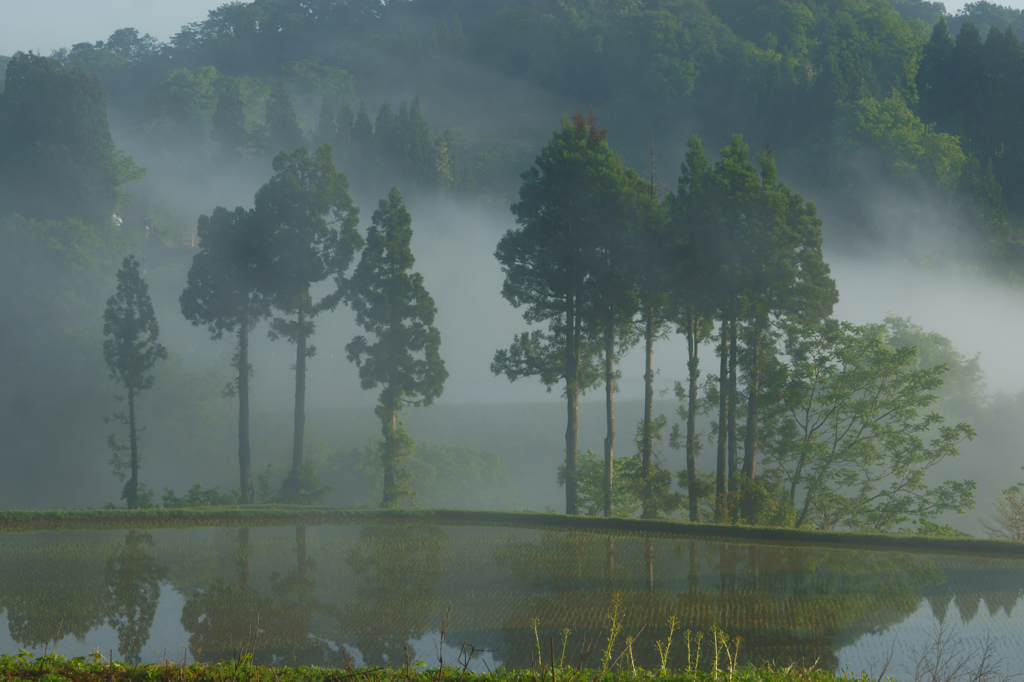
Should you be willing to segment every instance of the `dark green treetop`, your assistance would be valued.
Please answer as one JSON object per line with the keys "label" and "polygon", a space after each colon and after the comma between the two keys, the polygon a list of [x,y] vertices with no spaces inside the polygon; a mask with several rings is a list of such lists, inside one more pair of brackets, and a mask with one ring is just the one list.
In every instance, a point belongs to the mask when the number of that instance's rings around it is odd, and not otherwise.
{"label": "dark green treetop", "polygon": [[[358,212],[348,192],[348,179],[334,167],[330,145],[321,145],[311,157],[305,148],[278,154],[273,161],[274,176],[258,190],[255,199],[257,215],[273,232],[269,249],[273,255],[268,282],[270,295],[275,307],[286,313],[308,304],[298,300],[308,296],[310,286],[346,269],[363,242],[357,230]],[[341,294],[333,293],[309,309],[315,312],[337,304]]]}
{"label": "dark green treetop", "polygon": [[224,332],[235,332],[245,319],[250,327],[269,313],[269,302],[261,286],[270,260],[269,239],[271,235],[266,223],[259,221],[254,211],[236,208],[233,212],[218,206],[209,216],[200,216],[197,227],[198,248],[188,272],[186,287],[179,299],[183,315],[195,325],[205,325],[214,339],[220,339]]}

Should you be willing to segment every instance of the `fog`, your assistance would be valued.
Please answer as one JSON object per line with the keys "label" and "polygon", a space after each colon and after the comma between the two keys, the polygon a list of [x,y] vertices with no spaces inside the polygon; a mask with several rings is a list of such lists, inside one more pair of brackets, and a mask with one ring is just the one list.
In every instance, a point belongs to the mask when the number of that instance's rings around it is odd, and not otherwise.
{"label": "fog", "polygon": [[[384,77],[357,83],[357,97],[365,99],[372,118],[384,98],[394,107],[418,94],[433,135],[450,125],[458,136],[510,137],[530,150],[522,168],[508,169],[507,192],[469,199],[400,186],[412,217],[414,265],[437,304],[442,356],[450,373],[442,396],[430,407],[407,410],[408,429],[416,442],[466,443],[498,453],[518,491],[521,509],[560,508],[564,498],[554,479],[564,443],[565,411],[560,385],[549,390],[533,378],[511,383],[489,371],[494,353],[527,328],[520,314],[500,296],[503,277],[493,252],[502,234],[516,226],[509,208],[518,186],[516,176],[556,130],[561,115],[590,106],[491,71],[451,59],[435,74],[424,64],[405,65],[376,52],[370,60]],[[934,474],[979,479],[977,512],[942,521],[975,533],[995,494],[1024,476],[1018,469],[1021,409],[1016,398],[1024,389],[1024,367],[1018,352],[1024,292],[996,282],[944,199],[925,188],[898,188],[871,181],[871,164],[861,167],[857,200],[816,194],[814,178],[801,177],[799,164],[778,150],[780,178],[818,203],[824,223],[824,251],[841,296],[833,316],[858,324],[880,323],[887,314],[902,317],[951,339],[961,354],[979,357],[990,398],[978,407],[980,439],[964,448],[964,456]],[[233,338],[212,341],[204,328],[189,325],[177,305],[189,264],[187,253],[165,260],[151,258],[146,274],[173,369],[160,370],[155,387],[140,398],[140,414],[155,424],[143,437],[142,481],[158,491],[166,485],[180,492],[195,482],[228,490],[237,486],[236,400],[216,396],[232,375]],[[68,378],[47,367],[42,349],[23,361],[25,386],[14,386],[11,410],[0,413],[0,424],[47,423],[47,390],[60,385],[63,429],[20,429],[21,439],[8,446],[9,475],[0,488],[9,506],[100,505],[117,500],[120,486],[110,474],[104,418],[117,409],[97,346],[90,367]],[[222,164],[211,141],[182,144],[150,134],[124,111],[110,109],[113,141],[147,171],[145,179],[127,190],[169,233],[194,231],[197,219],[217,207],[252,206],[254,193],[271,175],[270,159],[250,154],[238,163]],[[361,446],[379,433],[375,391],[361,391],[356,367],[346,358],[345,345],[361,332],[347,307],[318,316],[307,380],[308,441],[321,459],[338,451]],[[294,392],[294,346],[269,340],[264,322],[251,334],[253,453],[255,469],[287,459]],[[633,437],[643,394],[644,356],[636,348],[620,361],[617,456],[634,454]],[[655,345],[656,412],[675,417],[677,404],[671,388],[686,377],[685,341],[673,334]],[[53,31],[58,48],[129,25],[161,38],[170,35],[147,20],[171,21],[154,3],[109,3],[92,6],[97,22],[127,4],[147,16],[124,13],[109,29],[83,23],[70,40]],[[683,119],[655,140],[662,187],[675,188],[688,135],[703,132],[700,122]],[[630,129],[609,124],[610,143],[646,177],[651,129],[639,111],[634,119],[620,110],[612,121],[634,120]],[[585,394],[580,429],[580,448],[599,450],[604,435],[602,389]],[[369,183],[348,168],[363,234],[389,183]],[[36,489],[23,483],[44,476],[57,464],[67,472],[74,489]],[[0,31],[19,29],[18,41],[34,39],[28,16],[15,11]],[[46,264],[35,264],[26,277],[42,286],[62,275]],[[685,466],[683,454],[664,445],[659,452],[665,467],[676,472]],[[718,371],[712,347],[701,347],[703,378]],[[43,47],[11,43],[10,34],[0,32],[0,54]],[[714,161],[727,139],[704,139],[704,150]],[[215,3],[196,3],[184,21],[199,20]],[[305,132],[316,128],[316,111],[303,111]],[[98,340],[102,324],[98,315],[84,326]],[[710,471],[709,446],[697,465]],[[761,149],[764,140],[747,140],[752,149]]]}

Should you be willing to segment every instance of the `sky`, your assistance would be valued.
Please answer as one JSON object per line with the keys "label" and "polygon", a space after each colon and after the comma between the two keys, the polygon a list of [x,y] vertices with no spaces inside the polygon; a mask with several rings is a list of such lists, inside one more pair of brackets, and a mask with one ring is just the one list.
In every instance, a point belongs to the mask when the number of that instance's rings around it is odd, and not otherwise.
{"label": "sky", "polygon": [[[34,51],[40,54],[49,54],[52,50],[82,42],[104,40],[118,28],[134,27],[142,34],[148,33],[164,42],[185,24],[205,19],[209,10],[225,4],[228,0],[91,0],[87,2],[80,0],[0,0],[0,54],[9,56],[18,51]],[[1024,0],[996,0],[998,4],[1024,10]],[[954,12],[963,7],[963,1],[945,2],[947,11]]]}
{"label": "sky", "polygon": [[9,56],[18,51],[34,51],[41,54],[49,54],[52,50],[81,42],[93,42],[107,39],[117,28],[134,27],[142,34],[149,33],[162,42],[179,31],[184,24],[204,20],[209,10],[225,4],[228,0],[91,0],[87,2],[80,0],[0,0],[0,11],[4,19],[0,22],[0,54]]}

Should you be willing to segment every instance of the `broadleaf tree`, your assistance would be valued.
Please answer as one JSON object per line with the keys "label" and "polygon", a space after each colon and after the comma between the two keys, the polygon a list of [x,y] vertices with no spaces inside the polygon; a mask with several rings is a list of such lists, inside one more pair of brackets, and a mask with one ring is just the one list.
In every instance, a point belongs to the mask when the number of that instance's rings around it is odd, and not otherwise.
{"label": "broadleaf tree", "polygon": [[205,325],[213,339],[220,339],[225,332],[237,335],[234,359],[237,375],[232,388],[238,394],[238,455],[240,471],[240,504],[250,504],[254,501],[249,430],[249,382],[252,372],[249,360],[249,334],[259,321],[270,315],[269,298],[262,287],[270,259],[270,229],[254,211],[236,208],[233,212],[218,206],[209,216],[200,216],[197,227],[199,245],[187,275],[187,284],[179,299],[183,315],[195,326]]}
{"label": "broadleaf tree", "polygon": [[[283,338],[296,345],[294,421],[291,469],[282,489],[282,500],[291,501],[299,498],[304,442],[306,363],[315,353],[315,347],[307,342],[315,330],[314,318],[324,311],[333,310],[341,300],[345,273],[364,241],[357,230],[358,212],[349,194],[347,177],[334,167],[330,145],[321,145],[312,156],[303,147],[291,152],[281,152],[273,161],[274,176],[258,190],[255,199],[256,218],[270,230],[268,251],[272,256],[264,279],[268,298],[277,314],[271,321],[270,337],[274,339]],[[313,285],[333,278],[339,285],[317,299],[312,295]]]}
{"label": "broadleaf tree", "polygon": [[[152,387],[154,382],[153,368],[158,361],[167,358],[167,351],[159,341],[159,327],[145,280],[141,277],[139,260],[130,255],[125,257],[117,275],[117,292],[108,299],[103,318],[103,355],[112,379],[125,388],[128,414],[121,419],[129,428],[129,443],[127,448],[118,445],[115,436],[111,436],[109,441],[113,450],[112,461],[116,475],[124,479],[126,469],[130,472],[122,492],[128,508],[135,508],[139,500],[139,446],[136,400],[139,393]],[[129,454],[129,462],[124,462],[120,455],[126,448]]]}
{"label": "broadleaf tree", "polygon": [[380,201],[368,229],[365,248],[347,286],[346,299],[356,314],[357,322],[374,340],[360,334],[345,346],[349,359],[357,364],[363,390],[382,387],[375,412],[381,421],[383,441],[381,458],[384,474],[382,507],[397,507],[411,494],[403,458],[411,450],[412,442],[400,420],[402,407],[430,405],[442,392],[448,373],[440,353],[441,334],[434,325],[436,305],[424,286],[422,275],[410,271],[415,260],[411,250],[411,218],[397,188],[392,188],[387,198]]}
{"label": "broadleaf tree", "polygon": [[765,450],[771,467],[788,489],[789,503],[796,507],[796,527],[890,531],[908,523],[921,523],[949,510],[962,512],[973,507],[975,485],[972,480],[933,482],[925,476],[937,464],[958,455],[958,445],[976,434],[967,423],[949,424],[938,413],[929,411],[937,401],[947,369],[945,365],[917,368],[917,349],[912,346],[895,347],[889,343],[889,330],[883,325],[856,326],[831,320],[790,334],[787,351],[791,364],[783,387],[781,423],[770,430],[774,437]]}

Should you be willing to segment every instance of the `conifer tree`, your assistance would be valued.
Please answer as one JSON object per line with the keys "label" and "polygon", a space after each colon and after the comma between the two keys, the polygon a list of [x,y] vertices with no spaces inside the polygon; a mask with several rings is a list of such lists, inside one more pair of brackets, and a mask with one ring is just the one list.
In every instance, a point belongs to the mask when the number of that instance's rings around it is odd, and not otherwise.
{"label": "conifer tree", "polygon": [[410,271],[415,261],[411,249],[411,218],[397,189],[392,188],[386,200],[380,200],[367,233],[366,246],[348,285],[347,298],[357,317],[357,321],[373,338],[372,342],[362,335],[355,337],[346,347],[349,359],[358,365],[362,388],[368,390],[382,386],[376,413],[381,420],[383,440],[381,459],[384,473],[383,508],[395,507],[411,495],[403,459],[411,451],[412,443],[399,418],[402,407],[428,405],[441,394],[448,374],[439,353],[440,333],[434,325],[436,306],[423,284],[422,275]]}
{"label": "conifer tree", "polygon": [[[111,461],[116,475],[124,479],[126,470],[130,472],[121,495],[129,508],[136,508],[139,496],[139,458],[136,398],[139,393],[152,387],[155,378],[151,372],[157,361],[167,358],[167,350],[158,342],[159,328],[146,282],[141,278],[139,261],[130,254],[124,260],[117,274],[117,291],[107,302],[104,314],[104,333],[103,353],[111,378],[127,390],[128,415],[116,415],[129,428],[129,443],[126,447],[117,444],[115,436],[111,435],[109,440],[113,453]],[[122,460],[120,454],[126,450],[130,453],[128,463]]]}
{"label": "conifer tree", "polygon": [[266,117],[266,123],[268,131],[268,151],[275,156],[280,152],[296,149],[303,144],[302,135],[292,101],[284,87],[282,79],[279,78],[267,102]]}
{"label": "conifer tree", "polygon": [[511,207],[520,228],[509,230],[500,241],[495,254],[505,275],[502,294],[515,308],[524,307],[524,319],[529,323],[547,323],[548,329],[519,334],[508,349],[497,350],[490,370],[514,380],[535,375],[548,387],[563,380],[567,409],[565,444],[566,514],[578,514],[577,485],[578,403],[580,393],[601,379],[594,363],[599,352],[588,337],[586,323],[592,301],[594,228],[605,216],[607,183],[602,181],[615,175],[608,170],[619,163],[608,147],[604,131],[577,111],[573,118],[563,117],[561,128],[536,158],[535,165],[523,174],[519,201]]}
{"label": "conifer tree", "polygon": [[273,257],[267,271],[266,286],[271,303],[280,316],[272,319],[271,338],[283,338],[296,345],[296,379],[293,442],[291,470],[282,493],[286,501],[297,500],[301,491],[299,478],[304,444],[306,360],[315,354],[315,347],[307,343],[315,328],[314,318],[319,314],[336,307],[343,294],[340,287],[316,300],[312,293],[313,285],[333,277],[340,284],[344,283],[343,274],[364,242],[357,231],[358,211],[349,195],[347,177],[335,169],[330,147],[322,144],[311,158],[304,147],[290,153],[282,152],[273,160],[274,175],[257,193],[255,199],[257,217],[271,232],[269,251]]}
{"label": "conifer tree", "polygon": [[246,134],[243,96],[241,87],[237,79],[229,77],[219,77],[217,83],[220,89],[216,109],[212,118],[212,138],[220,144],[221,155],[228,158],[234,158],[238,156],[238,150],[246,142]]}
{"label": "conifer tree", "polygon": [[239,399],[238,438],[238,455],[240,471],[240,503],[246,504],[254,502],[249,431],[249,381],[252,371],[249,361],[249,334],[258,322],[270,314],[268,295],[261,289],[271,258],[269,225],[258,218],[254,211],[236,208],[233,212],[218,206],[210,216],[200,216],[197,228],[199,247],[187,275],[187,284],[179,299],[183,315],[194,325],[205,325],[213,339],[220,339],[225,332],[238,334],[234,359],[237,375],[233,388]]}

